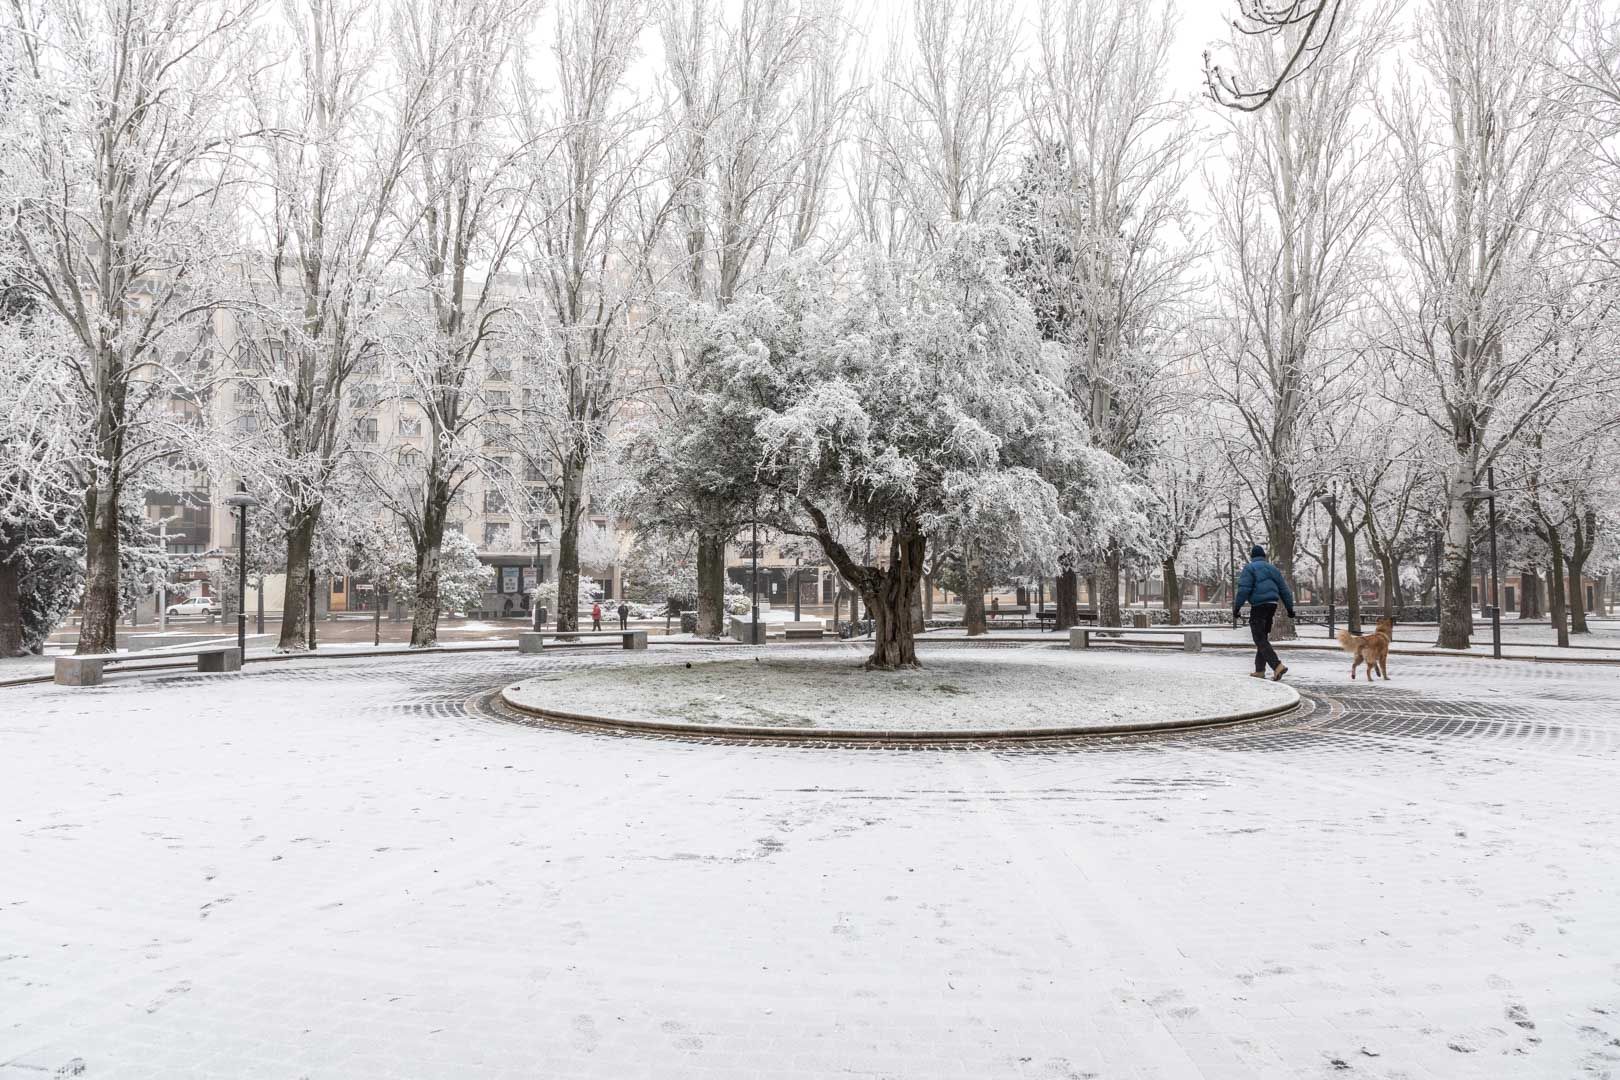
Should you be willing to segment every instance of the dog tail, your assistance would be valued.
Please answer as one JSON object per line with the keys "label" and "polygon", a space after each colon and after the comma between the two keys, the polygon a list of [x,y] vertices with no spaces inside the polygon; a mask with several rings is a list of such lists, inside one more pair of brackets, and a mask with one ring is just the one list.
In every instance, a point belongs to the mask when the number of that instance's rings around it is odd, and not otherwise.
{"label": "dog tail", "polygon": [[1346,630],[1342,629],[1337,632],[1337,639],[1342,648],[1349,652],[1355,652],[1359,642],[1359,638]]}

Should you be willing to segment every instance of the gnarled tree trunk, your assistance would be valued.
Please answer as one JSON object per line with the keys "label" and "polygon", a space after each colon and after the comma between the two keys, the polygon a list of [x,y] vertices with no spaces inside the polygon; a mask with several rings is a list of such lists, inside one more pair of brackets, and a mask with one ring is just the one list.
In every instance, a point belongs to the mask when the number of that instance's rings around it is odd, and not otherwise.
{"label": "gnarled tree trunk", "polygon": [[1065,630],[1078,625],[1078,601],[1079,585],[1077,572],[1072,569],[1063,569],[1058,575],[1055,588],[1056,626],[1057,630]]}
{"label": "gnarled tree trunk", "polygon": [[120,539],[118,524],[119,492],[115,484],[102,488],[92,485],[85,494],[84,513],[86,528],[86,578],[81,625],[76,653],[81,655],[116,651],[116,630],[120,608],[119,579]]}
{"label": "gnarled tree trunk", "polygon": [[1119,597],[1122,562],[1122,553],[1118,547],[1110,547],[1100,567],[1097,577],[1098,589],[1097,606],[1098,626],[1121,627],[1121,613]]}
{"label": "gnarled tree trunk", "polygon": [[305,649],[309,634],[307,623],[310,604],[309,583],[314,534],[318,523],[319,508],[310,508],[295,512],[287,524],[286,577],[281,625],[277,647],[278,651],[297,651]]}
{"label": "gnarled tree trunk", "polygon": [[1558,647],[1569,646],[1569,631],[1567,617],[1567,597],[1564,574],[1564,549],[1558,527],[1548,524],[1541,535],[1549,547],[1551,570],[1550,606],[1552,624],[1555,630]]}
{"label": "gnarled tree trunk", "polygon": [[869,670],[898,670],[918,667],[912,615],[922,577],[922,562],[927,539],[918,532],[891,537],[891,559],[888,568],[868,567],[859,579],[860,591],[874,617],[874,650],[864,665]]}
{"label": "gnarled tree trunk", "polygon": [[726,537],[715,533],[699,530],[696,555],[698,586],[697,635],[708,638],[720,638],[723,632]]}
{"label": "gnarled tree trunk", "polygon": [[1583,582],[1584,568],[1595,544],[1597,526],[1595,513],[1589,511],[1583,514],[1578,512],[1572,518],[1572,543],[1566,557],[1571,607],[1571,631],[1576,634],[1585,634],[1589,632]]}
{"label": "gnarled tree trunk", "polygon": [[1525,564],[1520,570],[1520,589],[1518,617],[1522,620],[1539,620],[1544,614],[1541,596],[1541,583],[1538,569],[1532,564]]}

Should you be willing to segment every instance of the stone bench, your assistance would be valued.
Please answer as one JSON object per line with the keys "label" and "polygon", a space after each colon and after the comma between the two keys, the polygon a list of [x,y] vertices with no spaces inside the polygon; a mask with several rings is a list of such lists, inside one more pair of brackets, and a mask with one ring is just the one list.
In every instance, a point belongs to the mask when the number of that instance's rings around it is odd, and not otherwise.
{"label": "stone bench", "polygon": [[518,647],[519,653],[539,653],[543,651],[545,639],[550,639],[554,642],[570,643],[582,639],[620,639],[625,650],[645,650],[648,646],[648,632],[644,629],[618,631],[532,631],[520,633]]}
{"label": "stone bench", "polygon": [[197,658],[197,670],[201,672],[240,672],[242,665],[242,651],[235,646],[216,645],[196,647],[178,647],[146,650],[136,654],[123,653],[93,654],[56,657],[54,663],[54,682],[59,685],[72,686],[90,686],[102,684],[105,665],[138,660],[160,659],[170,656]]}
{"label": "stone bench", "polygon": [[1141,628],[1135,627],[1075,627],[1070,629],[1070,648],[1075,649],[1085,649],[1090,647],[1092,636],[1178,636],[1182,638],[1184,652],[1201,652],[1203,630],[1198,628],[1172,627]]}
{"label": "stone bench", "polygon": [[806,620],[781,624],[785,640],[821,640],[825,635],[825,627],[823,622],[819,620]]}

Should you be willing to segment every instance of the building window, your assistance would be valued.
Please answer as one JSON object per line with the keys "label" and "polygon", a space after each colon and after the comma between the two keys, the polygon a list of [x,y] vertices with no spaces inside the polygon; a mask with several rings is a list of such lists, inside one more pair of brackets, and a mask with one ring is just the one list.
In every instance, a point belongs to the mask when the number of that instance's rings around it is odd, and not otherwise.
{"label": "building window", "polygon": [[512,364],[510,359],[491,357],[487,364],[489,380],[505,382],[510,380]]}
{"label": "building window", "polygon": [[504,447],[510,443],[510,433],[508,427],[503,424],[490,423],[483,426],[483,439],[486,446]]}
{"label": "building window", "polygon": [[484,513],[489,514],[502,514],[506,512],[506,504],[502,493],[498,491],[484,491]]}
{"label": "building window", "polygon": [[483,545],[486,549],[495,550],[506,550],[509,545],[511,529],[508,523],[485,523],[483,530]]}
{"label": "building window", "polygon": [[511,404],[511,395],[509,391],[501,390],[493,390],[486,393],[489,406],[493,408],[509,408]]}
{"label": "building window", "polygon": [[235,433],[241,435],[257,434],[260,429],[260,419],[258,415],[253,413],[246,413],[236,417],[232,425]]}
{"label": "building window", "polygon": [[420,417],[401,417],[398,422],[399,435],[403,437],[417,437],[421,435],[422,421]]}
{"label": "building window", "polygon": [[404,469],[416,469],[421,467],[423,457],[419,450],[411,447],[405,447],[400,450],[398,460],[400,467]]}
{"label": "building window", "polygon": [[355,420],[355,435],[360,442],[373,444],[378,441],[379,429],[378,420],[374,417],[368,417]]}

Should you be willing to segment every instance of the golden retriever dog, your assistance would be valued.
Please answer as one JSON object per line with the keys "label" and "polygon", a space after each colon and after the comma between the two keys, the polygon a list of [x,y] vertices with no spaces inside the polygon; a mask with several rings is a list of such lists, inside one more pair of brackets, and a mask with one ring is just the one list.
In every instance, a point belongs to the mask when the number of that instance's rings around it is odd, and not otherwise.
{"label": "golden retriever dog", "polygon": [[1375,667],[1387,682],[1387,661],[1395,619],[1387,617],[1378,620],[1374,633],[1363,635],[1355,635],[1343,629],[1337,632],[1337,641],[1352,656],[1351,679],[1355,679],[1358,666],[1365,662],[1367,680],[1372,681]]}

